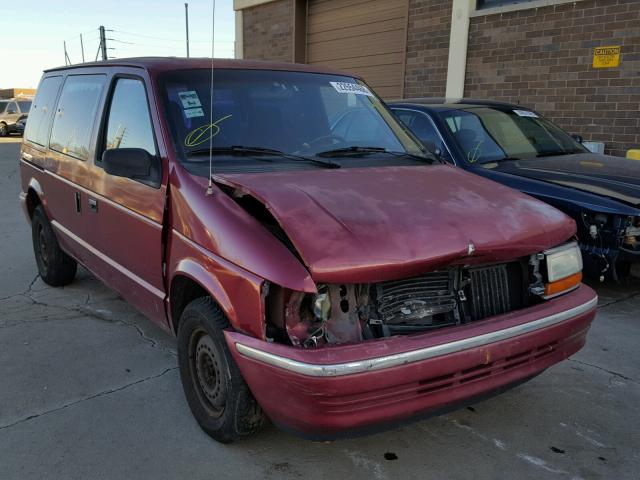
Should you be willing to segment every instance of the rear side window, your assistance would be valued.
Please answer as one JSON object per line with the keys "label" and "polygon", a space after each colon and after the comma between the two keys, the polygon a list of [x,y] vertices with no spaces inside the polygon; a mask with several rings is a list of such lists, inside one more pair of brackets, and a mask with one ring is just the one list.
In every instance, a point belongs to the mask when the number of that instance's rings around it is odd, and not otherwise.
{"label": "rear side window", "polygon": [[47,77],[42,80],[38,88],[36,97],[33,103],[30,111],[25,133],[25,138],[29,141],[46,147],[48,142],[48,136],[56,99],[62,80],[61,76]]}
{"label": "rear side window", "polygon": [[145,88],[141,80],[120,77],[117,81],[112,97],[107,126],[105,149],[130,148],[142,148],[152,155],[156,154],[154,138]]}
{"label": "rear side window", "polygon": [[[65,154],[84,160],[89,159],[91,136],[99,103],[105,83],[105,75],[79,75],[68,77],[64,84],[56,112],[51,135],[50,148]],[[30,116],[27,126],[32,121]]]}

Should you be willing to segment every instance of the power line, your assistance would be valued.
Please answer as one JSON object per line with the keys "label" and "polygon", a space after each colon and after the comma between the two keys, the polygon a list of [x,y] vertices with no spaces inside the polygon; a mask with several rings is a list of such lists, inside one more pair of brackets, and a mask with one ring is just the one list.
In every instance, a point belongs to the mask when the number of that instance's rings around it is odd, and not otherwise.
{"label": "power line", "polygon": [[114,29],[113,32],[116,33],[138,37],[150,39],[154,39],[175,42],[179,42],[183,44],[184,40],[173,39],[171,38],[161,37],[146,35],[130,32]]}
{"label": "power line", "polygon": [[107,38],[107,40],[112,41],[118,43],[132,45],[138,45],[137,43],[133,42],[129,42],[116,39],[112,38]]}
{"label": "power line", "polygon": [[[111,30],[115,33],[148,39],[170,42],[175,42],[184,43],[184,39],[179,39],[163,37],[147,35],[136,33],[115,29]],[[190,37],[189,43],[203,43],[210,44],[210,40],[192,40]],[[216,40],[216,43],[235,43],[235,40]]]}

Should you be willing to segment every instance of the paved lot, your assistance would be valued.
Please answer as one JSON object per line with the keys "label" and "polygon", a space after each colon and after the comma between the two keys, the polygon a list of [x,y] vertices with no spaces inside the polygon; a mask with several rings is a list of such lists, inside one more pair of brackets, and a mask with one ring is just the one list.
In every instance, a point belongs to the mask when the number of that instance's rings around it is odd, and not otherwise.
{"label": "paved lot", "polygon": [[253,439],[231,446],[218,445],[201,432],[187,409],[178,378],[174,340],[150,323],[84,270],[74,283],[63,289],[48,288],[36,276],[29,229],[18,206],[19,178],[17,163],[19,143],[0,139],[0,249],[3,268],[0,277],[0,479],[142,479],[313,478],[530,479],[606,479],[637,478],[640,467],[640,385],[638,341],[640,337],[640,285],[599,287],[601,305],[597,322],[591,330],[588,346],[580,353],[519,388],[464,410],[379,435],[325,444],[303,441],[270,427]]}

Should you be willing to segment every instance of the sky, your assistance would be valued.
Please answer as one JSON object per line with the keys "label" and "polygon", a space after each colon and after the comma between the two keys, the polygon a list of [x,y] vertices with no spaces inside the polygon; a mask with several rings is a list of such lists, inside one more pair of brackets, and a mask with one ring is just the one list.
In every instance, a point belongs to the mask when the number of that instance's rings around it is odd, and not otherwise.
{"label": "sky", "polygon": [[[0,14],[0,29],[3,39],[0,43],[0,88],[36,88],[43,70],[65,64],[63,41],[66,41],[68,54],[72,63],[82,63],[80,39],[82,33],[86,62],[95,60],[99,44],[98,26],[102,25],[107,29],[106,36],[109,57],[119,58],[150,55],[157,56],[186,56],[184,0],[156,0],[102,1],[92,0],[26,1],[5,3]],[[190,56],[211,56],[212,0],[189,0]],[[216,0],[215,43],[215,57],[233,57],[235,24],[232,0]]]}

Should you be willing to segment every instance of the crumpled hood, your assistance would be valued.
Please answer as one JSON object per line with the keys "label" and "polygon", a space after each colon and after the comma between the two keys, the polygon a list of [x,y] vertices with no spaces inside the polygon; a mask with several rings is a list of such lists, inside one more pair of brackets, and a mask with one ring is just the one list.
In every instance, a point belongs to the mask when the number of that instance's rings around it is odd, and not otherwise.
{"label": "crumpled hood", "polygon": [[[570,238],[575,232],[575,222],[559,211],[529,196],[453,167],[437,166],[365,168],[333,170],[321,170],[260,174],[228,174],[216,176],[216,181],[234,187],[242,194],[248,194],[263,202],[287,234],[316,282],[373,282],[415,275],[453,263],[479,263],[510,260],[554,246]],[[471,241],[476,250],[472,256],[468,254]]]}
{"label": "crumpled hood", "polygon": [[587,153],[557,156],[501,163],[493,169],[501,172],[549,182],[568,187],[611,198],[633,206],[640,206],[640,161],[605,155]]}

